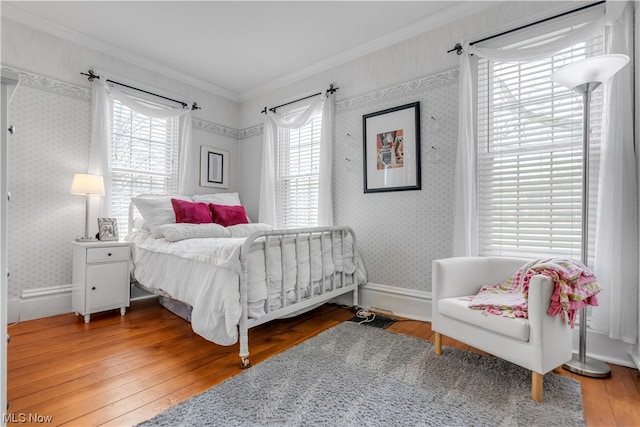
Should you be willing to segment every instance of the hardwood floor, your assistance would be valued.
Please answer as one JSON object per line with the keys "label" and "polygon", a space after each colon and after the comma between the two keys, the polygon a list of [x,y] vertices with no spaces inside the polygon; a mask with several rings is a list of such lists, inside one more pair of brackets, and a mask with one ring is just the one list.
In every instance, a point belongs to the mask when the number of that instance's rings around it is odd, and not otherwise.
{"label": "hardwood floor", "polygon": [[[159,306],[155,300],[135,302],[125,317],[114,311],[93,315],[91,323],[85,325],[80,317],[68,314],[14,324],[9,327],[8,379],[9,421],[8,425],[44,423],[73,426],[105,425],[114,426],[133,425],[149,418],[167,408],[207,389],[240,372],[237,345],[225,347],[215,345],[194,334],[189,324]],[[612,365],[613,378],[604,380],[584,378],[563,370],[558,374],[575,377],[582,384],[585,415],[588,426],[640,426],[640,378],[637,370]],[[287,349],[353,316],[350,310],[333,305],[325,305],[295,318],[275,321],[249,331],[251,362],[255,364]],[[402,319],[387,330],[432,341],[433,334],[429,323]],[[474,350],[458,342],[445,338],[442,344],[469,350]]]}

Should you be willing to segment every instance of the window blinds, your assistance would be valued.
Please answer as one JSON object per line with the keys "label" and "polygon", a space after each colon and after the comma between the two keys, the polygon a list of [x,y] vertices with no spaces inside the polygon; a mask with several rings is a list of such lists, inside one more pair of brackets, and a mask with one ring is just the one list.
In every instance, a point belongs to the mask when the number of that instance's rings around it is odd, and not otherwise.
{"label": "window blinds", "polygon": [[[560,52],[550,58],[534,62],[518,63],[503,63],[482,59],[478,61],[478,229],[479,254],[487,256],[491,255],[537,257],[561,256],[579,258],[581,245],[582,183],[582,96],[552,82],[549,76],[558,68],[581,59],[602,53],[602,37],[598,36]],[[595,218],[597,198],[602,90],[598,89],[593,94],[591,105],[590,165],[590,213],[594,216],[590,221],[594,229],[589,232],[591,247],[595,236]],[[557,36],[557,31],[518,44],[524,46],[531,46]]]}
{"label": "window blinds", "polygon": [[[312,116],[308,124],[298,129],[288,129],[280,128],[278,136],[277,187],[276,198],[277,202],[279,227],[286,228],[300,228],[317,226],[318,222],[319,161],[322,118],[322,110],[318,109]],[[301,111],[297,108],[282,116],[292,115]]]}
{"label": "window blinds", "polygon": [[128,210],[131,197],[141,194],[176,194],[178,177],[178,118],[152,118],[136,112],[116,100],[112,100],[111,113],[111,161],[112,183],[112,213],[117,220],[121,236],[128,232]]}

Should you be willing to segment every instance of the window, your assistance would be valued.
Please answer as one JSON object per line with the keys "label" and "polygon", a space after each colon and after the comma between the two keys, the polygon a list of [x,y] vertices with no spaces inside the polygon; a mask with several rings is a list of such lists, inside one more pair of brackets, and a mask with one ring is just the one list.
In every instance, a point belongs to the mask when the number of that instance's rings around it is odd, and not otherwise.
{"label": "window", "polygon": [[[117,100],[111,100],[111,128],[112,214],[117,220],[121,236],[128,232],[128,210],[131,197],[141,194],[176,194],[178,178],[178,134],[179,124],[177,118],[162,119],[149,117],[132,110]],[[141,102],[148,102],[137,99]]]}
{"label": "window", "polygon": [[[581,244],[582,184],[582,122],[583,111],[582,96],[552,82],[550,76],[555,70],[569,63],[602,53],[602,36],[572,46],[550,58],[528,63],[503,63],[482,59],[478,61],[478,231],[479,254],[487,256],[492,255],[534,257],[564,256],[579,259]],[[602,103],[602,89],[597,89],[593,94],[591,105],[590,168],[590,210],[589,255],[594,253],[592,246],[595,239],[595,225]],[[551,31],[540,37],[527,39],[516,46],[531,46],[558,35],[561,31]]]}
{"label": "window", "polygon": [[[276,198],[278,222],[278,227],[285,228],[300,228],[317,226],[318,222],[319,163],[322,120],[322,109],[317,109],[308,124],[298,129],[289,129],[279,128],[278,134],[277,163],[277,177]],[[285,117],[300,113],[304,108],[291,110],[283,115]]]}

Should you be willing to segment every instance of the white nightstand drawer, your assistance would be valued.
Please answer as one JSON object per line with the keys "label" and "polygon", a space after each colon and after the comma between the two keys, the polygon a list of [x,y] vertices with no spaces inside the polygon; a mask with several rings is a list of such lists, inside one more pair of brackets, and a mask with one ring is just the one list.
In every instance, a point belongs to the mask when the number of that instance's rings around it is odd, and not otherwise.
{"label": "white nightstand drawer", "polygon": [[129,246],[125,246],[121,247],[92,248],[87,248],[86,259],[86,263],[92,263],[113,261],[122,260],[128,260],[129,258],[130,249]]}

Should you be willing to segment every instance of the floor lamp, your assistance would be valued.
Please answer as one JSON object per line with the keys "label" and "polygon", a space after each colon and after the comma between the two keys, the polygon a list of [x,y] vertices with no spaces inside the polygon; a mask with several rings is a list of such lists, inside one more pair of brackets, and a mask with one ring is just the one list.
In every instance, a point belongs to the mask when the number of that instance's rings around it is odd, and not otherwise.
{"label": "floor lamp", "polygon": [[[588,234],[589,202],[589,144],[590,122],[590,105],[592,92],[602,84],[608,80],[628,63],[629,59],[626,55],[614,54],[608,54],[589,58],[567,65],[552,74],[551,79],[555,82],[583,95],[583,136],[582,191],[582,223],[581,260],[584,265],[588,266]],[[596,378],[608,378],[611,374],[610,367],[605,363],[586,356],[587,312],[586,306],[580,310],[579,350],[578,354],[573,356],[572,360],[563,365],[563,368],[580,375]]]}

